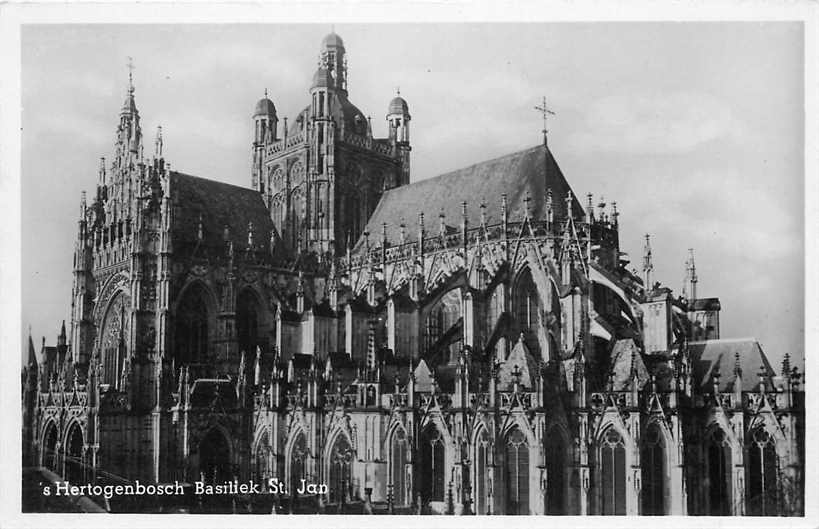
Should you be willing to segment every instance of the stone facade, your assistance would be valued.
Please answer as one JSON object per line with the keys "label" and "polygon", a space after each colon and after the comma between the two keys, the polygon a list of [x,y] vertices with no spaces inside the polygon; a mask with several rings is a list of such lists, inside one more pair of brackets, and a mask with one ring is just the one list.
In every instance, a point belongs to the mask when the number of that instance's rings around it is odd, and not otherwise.
{"label": "stone facade", "polygon": [[[252,188],[232,186],[174,171],[163,157],[161,130],[147,159],[132,84],[122,110],[113,160],[102,162],[95,195],[89,206],[83,194],[77,232],[70,331],[62,330],[56,348],[44,345],[38,357],[32,342],[23,375],[24,465],[44,467],[72,481],[106,483],[279,479],[290,490],[274,500],[235,496],[229,509],[308,512],[428,512],[466,514],[744,514],[793,515],[803,512],[804,406],[799,374],[786,360],[777,374],[754,339],[728,340],[719,337],[719,299],[697,297],[693,253],[684,297],[652,281],[651,241],[646,240],[641,277],[629,270],[620,248],[617,204],[580,204],[545,144],[410,185],[409,105],[398,96],[388,104],[389,138],[375,139],[368,120],[348,99],[346,50],[339,36],[332,34],[324,39],[308,106],[280,128],[274,103],[265,96],[254,111]],[[111,511],[156,509],[114,499],[106,504]],[[329,488],[298,495],[293,492],[303,479]]]}

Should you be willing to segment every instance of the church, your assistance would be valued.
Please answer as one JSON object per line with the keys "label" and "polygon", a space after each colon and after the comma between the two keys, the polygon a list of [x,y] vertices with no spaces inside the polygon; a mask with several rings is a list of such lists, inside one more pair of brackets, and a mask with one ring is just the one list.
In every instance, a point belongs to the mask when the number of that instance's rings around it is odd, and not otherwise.
{"label": "church", "polygon": [[342,38],[333,32],[323,39],[305,106],[288,121],[266,94],[253,109],[249,188],[183,173],[164,158],[161,129],[147,154],[132,80],[120,113],[114,153],[101,161],[94,194],[80,197],[75,243],[70,321],[63,323],[55,345],[29,343],[22,375],[23,465],[54,481],[89,484],[256,482],[265,494],[234,494],[221,498],[192,494],[169,501],[148,497],[87,497],[88,502],[107,512],[201,512],[585,515],[801,515],[804,511],[804,394],[799,371],[786,360],[773,367],[756,340],[721,337],[719,298],[700,296],[693,250],[688,258],[686,288],[678,295],[653,278],[651,240],[647,235],[639,273],[620,249],[617,205],[575,195],[544,138],[539,145],[419,182],[411,181],[410,105],[399,94],[386,104],[387,138],[374,137],[371,123],[349,98],[347,51]]}

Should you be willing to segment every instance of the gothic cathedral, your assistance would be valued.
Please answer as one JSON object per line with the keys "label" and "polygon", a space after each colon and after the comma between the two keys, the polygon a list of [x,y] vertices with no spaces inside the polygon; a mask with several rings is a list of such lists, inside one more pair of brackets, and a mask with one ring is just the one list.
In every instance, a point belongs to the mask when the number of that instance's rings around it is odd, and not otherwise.
{"label": "gothic cathedral", "polygon": [[28,361],[23,371],[23,466],[51,479],[89,484],[260,482],[266,493],[168,499],[122,496],[85,498],[111,512],[220,512],[679,515],[799,515],[804,510],[804,394],[796,368],[771,365],[756,340],[720,337],[720,299],[699,296],[693,252],[685,291],[679,296],[652,278],[651,241],[646,237],[641,273],[629,270],[620,246],[617,207],[576,197],[546,143],[433,178],[410,183],[410,111],[399,94],[387,106],[388,137],[374,138],[370,121],[349,99],[347,52],[341,38],[333,32],[323,39],[305,107],[288,122],[265,94],[253,111],[251,186],[244,188],[179,172],[164,158],[161,131],[147,157],[132,81],[119,117],[114,155],[101,162],[94,196],[81,198],[75,245],[70,325],[63,324],[55,346],[28,344]]}

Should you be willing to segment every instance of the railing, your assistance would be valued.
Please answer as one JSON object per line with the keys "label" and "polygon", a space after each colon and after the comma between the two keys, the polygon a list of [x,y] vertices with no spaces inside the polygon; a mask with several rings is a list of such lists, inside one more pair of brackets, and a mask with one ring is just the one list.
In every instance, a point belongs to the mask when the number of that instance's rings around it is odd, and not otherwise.
{"label": "railing", "polygon": [[536,407],[537,400],[535,392],[520,392],[505,391],[498,393],[499,400],[501,408],[511,408],[515,403],[515,398],[521,406],[528,409]]}
{"label": "railing", "polygon": [[265,150],[265,155],[268,156],[287,151],[297,146],[301,146],[305,140],[305,133],[302,131],[270,145]]}
{"label": "railing", "polygon": [[606,392],[594,392],[589,395],[588,404],[591,409],[597,412],[601,412],[610,407],[615,407],[620,409],[629,408],[635,408],[639,406],[639,392],[636,399],[634,394],[630,391],[608,391]]}
{"label": "railing", "polygon": [[[385,261],[389,263],[397,262],[420,253],[433,253],[462,247],[475,245],[479,242],[497,242],[509,238],[517,238],[524,226],[524,221],[506,223],[506,233],[504,234],[503,223],[467,228],[465,241],[463,230],[444,234],[425,235],[420,246],[417,238],[408,235],[405,242],[393,245],[388,242],[385,249],[373,234],[369,235],[370,247],[351,257],[349,261],[344,257],[341,263],[354,269],[366,267],[370,264]],[[551,222],[543,220],[533,220],[529,222],[532,229],[531,234],[527,228],[523,235],[524,239],[540,239],[550,241],[563,241],[565,221]],[[591,231],[593,241],[616,239],[617,227],[609,223],[594,222],[594,223],[575,222],[577,233],[582,242]]]}

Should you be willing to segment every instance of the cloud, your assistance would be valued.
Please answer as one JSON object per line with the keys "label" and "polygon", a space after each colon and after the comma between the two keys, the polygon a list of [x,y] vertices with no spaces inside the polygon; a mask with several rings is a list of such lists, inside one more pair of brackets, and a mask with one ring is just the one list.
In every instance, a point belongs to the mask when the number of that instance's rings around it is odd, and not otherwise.
{"label": "cloud", "polygon": [[584,122],[579,130],[571,135],[568,142],[571,150],[587,152],[599,151],[638,154],[679,154],[688,152],[705,143],[720,139],[738,139],[742,137],[740,123],[732,113],[729,106],[716,98],[704,93],[688,92],[677,92],[664,94],[646,95],[626,94],[606,96],[597,100],[586,109]]}

